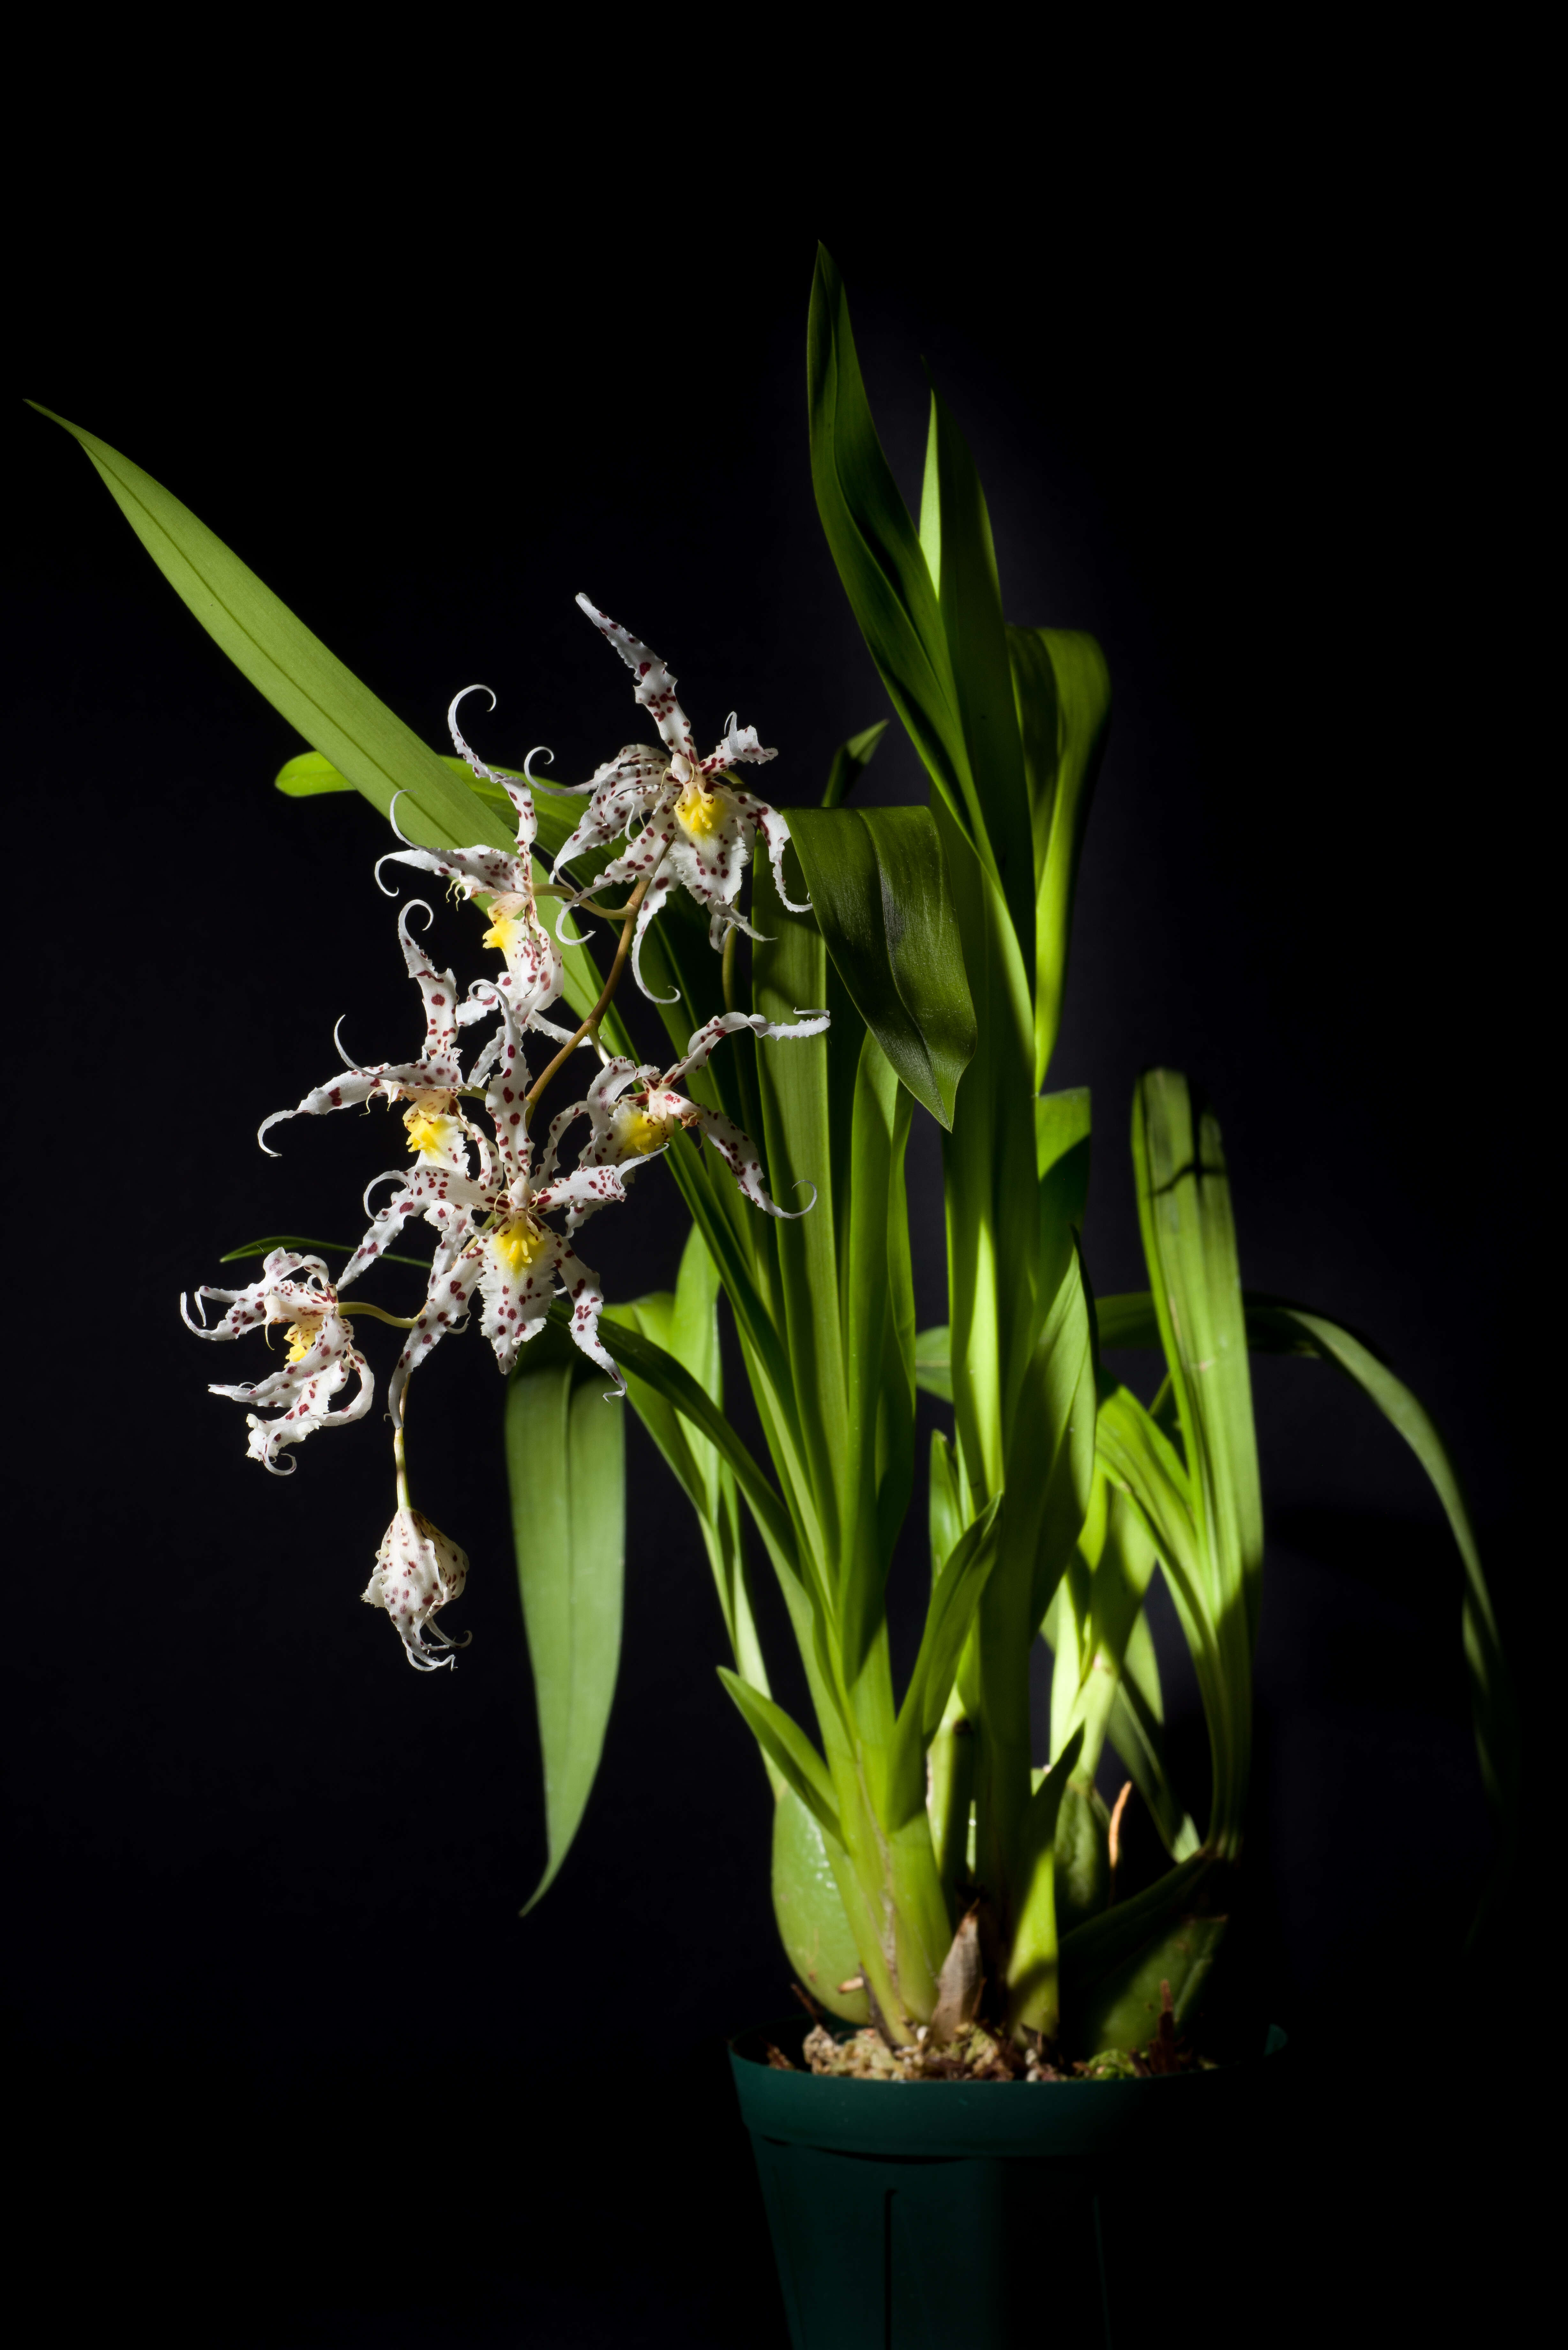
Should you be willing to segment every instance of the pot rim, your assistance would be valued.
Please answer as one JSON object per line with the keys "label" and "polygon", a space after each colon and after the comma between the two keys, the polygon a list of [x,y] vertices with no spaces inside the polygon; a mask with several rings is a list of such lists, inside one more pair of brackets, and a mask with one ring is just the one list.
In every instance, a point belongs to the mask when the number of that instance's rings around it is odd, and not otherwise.
{"label": "pot rim", "polygon": [[[936,2159],[1015,2155],[1049,2158],[1082,2159],[1127,2151],[1155,2133],[1179,2140],[1192,2129],[1241,2122],[1264,2080],[1268,2060],[1287,2049],[1287,2034],[1271,2024],[1259,2053],[1207,2070],[1145,2079],[1056,2082],[871,2082],[772,2068],[762,2050],[768,2038],[786,2048],[805,2036],[806,2018],[794,2016],[752,2027],[730,2037],[728,2051],[746,2126],[758,2137],[844,2153]],[[894,2087],[909,2089],[909,2096],[891,2096]],[[1146,2095],[1158,2082],[1159,2097]],[[940,2097],[918,2094],[940,2089]]]}

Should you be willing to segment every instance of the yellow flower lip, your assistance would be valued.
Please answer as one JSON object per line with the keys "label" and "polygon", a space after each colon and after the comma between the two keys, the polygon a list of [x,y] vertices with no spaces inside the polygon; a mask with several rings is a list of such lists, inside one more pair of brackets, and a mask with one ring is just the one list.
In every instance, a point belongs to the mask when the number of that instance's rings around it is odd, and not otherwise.
{"label": "yellow flower lip", "polygon": [[534,1217],[525,1214],[510,1221],[491,1236],[493,1249],[508,1263],[514,1278],[524,1272],[547,1245],[549,1236]]}
{"label": "yellow flower lip", "polygon": [[444,1149],[448,1135],[455,1121],[449,1117],[434,1113],[417,1106],[405,1112],[404,1120],[410,1149],[419,1152],[440,1153]]}
{"label": "yellow flower lip", "polygon": [[314,1317],[295,1322],[284,1333],[289,1347],[287,1361],[292,1365],[300,1362],[311,1351],[319,1335],[322,1317]]}
{"label": "yellow flower lip", "polygon": [[722,798],[719,792],[705,789],[700,778],[695,775],[684,789],[677,805],[676,814],[684,830],[691,836],[701,837],[708,836],[722,822],[724,812]]}
{"label": "yellow flower lip", "polygon": [[656,1118],[644,1107],[628,1107],[625,1114],[620,1138],[629,1155],[639,1156],[660,1149],[668,1140],[677,1119],[671,1117]]}

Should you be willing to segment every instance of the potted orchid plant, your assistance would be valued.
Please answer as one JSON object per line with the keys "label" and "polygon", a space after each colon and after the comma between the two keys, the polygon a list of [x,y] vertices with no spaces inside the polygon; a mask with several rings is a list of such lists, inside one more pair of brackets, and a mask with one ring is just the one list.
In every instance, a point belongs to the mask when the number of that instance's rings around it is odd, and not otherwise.
{"label": "potted orchid plant", "polygon": [[[1102,2158],[1150,2131],[1199,2129],[1248,2068],[1209,2064],[1201,2001],[1241,1889],[1263,1530],[1248,1358],[1257,1349],[1310,1357],[1350,1378],[1415,1449],[1446,1510],[1465,1568],[1464,1640],[1482,1774],[1508,1838],[1519,1762],[1510,1690],[1478,1551],[1450,1463],[1425,1411],[1366,1342],[1311,1309],[1245,1288],[1218,1121],[1178,1073],[1154,1069],[1137,1087],[1131,1136],[1147,1290],[1096,1299],[1078,1245],[1090,1170],[1087,1094],[1050,1090],[1079,856],[1110,711],[1106,664],[1088,636],[1006,621],[983,492],[956,422],[934,394],[919,520],[909,515],[877,441],[838,274],[823,254],[811,296],[807,393],[813,482],[827,542],[881,682],[930,780],[927,806],[866,806],[862,783],[888,720],[844,742],[817,806],[781,812],[753,788],[775,750],[732,713],[706,754],[665,659],[582,595],[576,602],[630,679],[639,733],[576,785],[489,757],[464,686],[439,755],[383,706],[172,495],[93,435],[69,425],[152,557],[220,645],[310,744],[276,779],[290,795],[359,791],[395,836],[376,866],[416,993],[382,1060],[344,1064],[260,1126],[270,1152],[294,1120],[371,1110],[399,1162],[372,1180],[363,1225],[311,1207],[335,1240],[286,1232],[235,1247],[236,1274],[181,1301],[190,1328],[250,1371],[215,1389],[244,1408],[250,1453],[267,1473],[292,1474],[307,1437],[376,1416],[379,1330],[398,1334],[386,1388],[392,1510],[364,1591],[425,1673],[458,1656],[467,1555],[417,1507],[418,1388],[441,1344],[475,1323],[505,1380],[503,1427],[544,1756],[549,1854],[536,1902],[562,1866],[592,1788],[614,1690],[625,1526],[624,1404],[636,1409],[695,1512],[732,1651],[721,1672],[774,1792],[774,1904],[804,2013],[735,2043],[735,2074],[757,2146],[796,2341],[1009,2340],[1018,2279],[976,2251],[996,2153],[1038,2194],[1044,2164]],[[610,1299],[589,1263],[595,1218],[639,1213],[655,1159],[668,1166],[691,1222],[673,1292]],[[1196,1672],[1210,1746],[1208,1810],[1195,1817],[1174,1783],[1147,1600],[1158,1578],[1170,1594]],[[899,1687],[888,1642],[888,1575],[917,1486],[916,1392],[952,1406],[924,1467],[931,1573],[917,1661]],[[949,1317],[917,1329],[904,1159],[916,1116],[942,1130]],[[781,1592],[810,1704],[809,1719],[778,1701],[763,1649],[754,1579],[764,1565]],[[758,1441],[749,1443],[725,1404],[720,1308],[737,1348]],[[964,2227],[928,2226],[911,2153],[937,2163],[947,2215],[981,2197]],[[1147,1403],[1106,1368],[1104,1349],[1134,1346],[1164,1366]],[[1048,1722],[1031,1711],[1030,1660],[1043,1638],[1053,1655]],[[1137,1882],[1127,1851],[1135,1810],[1163,1855]],[[945,2084],[933,2099],[873,2099],[867,2082]],[[1083,2252],[1084,2324],[1098,2324],[1099,2283]]]}

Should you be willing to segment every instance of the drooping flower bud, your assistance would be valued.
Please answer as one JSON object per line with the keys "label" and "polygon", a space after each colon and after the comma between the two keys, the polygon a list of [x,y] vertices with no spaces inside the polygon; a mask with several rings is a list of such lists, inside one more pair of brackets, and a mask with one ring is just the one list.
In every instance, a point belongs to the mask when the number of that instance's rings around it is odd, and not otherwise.
{"label": "drooping flower bud", "polygon": [[452,1655],[434,1656],[431,1642],[449,1651],[468,1645],[472,1632],[456,1642],[433,1621],[439,1609],[462,1594],[470,1566],[466,1555],[419,1512],[406,1507],[398,1510],[378,1551],[376,1567],[361,1597],[366,1603],[385,1607],[404,1645],[410,1665],[427,1671],[452,1662]]}

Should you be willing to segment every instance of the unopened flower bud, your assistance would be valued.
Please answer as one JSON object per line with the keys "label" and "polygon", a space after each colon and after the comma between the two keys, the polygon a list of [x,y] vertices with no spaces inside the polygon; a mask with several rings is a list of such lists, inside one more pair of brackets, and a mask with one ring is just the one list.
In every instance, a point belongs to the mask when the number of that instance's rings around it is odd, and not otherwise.
{"label": "unopened flower bud", "polygon": [[403,1642],[410,1664],[425,1671],[453,1661],[451,1655],[434,1656],[431,1643],[449,1651],[468,1645],[472,1632],[455,1642],[433,1620],[440,1608],[462,1595],[470,1567],[466,1555],[417,1510],[399,1508],[380,1545],[374,1572],[361,1597],[366,1603],[385,1607]]}

